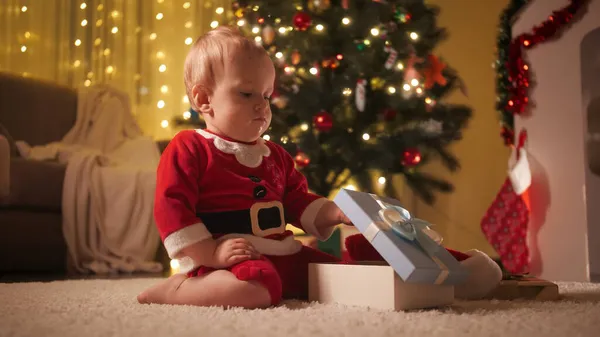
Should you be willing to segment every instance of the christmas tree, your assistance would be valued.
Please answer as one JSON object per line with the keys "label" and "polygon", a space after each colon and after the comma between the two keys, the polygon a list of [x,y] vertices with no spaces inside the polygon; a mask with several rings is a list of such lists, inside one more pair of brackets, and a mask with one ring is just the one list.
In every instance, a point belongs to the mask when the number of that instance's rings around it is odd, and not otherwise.
{"label": "christmas tree", "polygon": [[407,183],[426,202],[433,203],[436,191],[450,192],[453,188],[450,183],[419,170],[430,160],[438,156],[449,170],[459,169],[459,162],[446,147],[461,137],[461,132],[470,118],[471,109],[466,106],[443,104],[442,99],[454,88],[461,85],[458,75],[433,53],[432,49],[445,37],[445,31],[436,26],[437,9],[417,0],[370,0],[240,1],[233,3],[228,19],[220,23],[235,25],[269,52],[275,64],[277,73],[276,88],[271,98],[273,117],[271,127],[263,137],[284,146],[296,160],[297,166],[306,177],[311,190],[326,196],[351,181],[362,190],[372,190],[376,183],[385,184],[384,194],[396,196],[390,177],[403,174]]}

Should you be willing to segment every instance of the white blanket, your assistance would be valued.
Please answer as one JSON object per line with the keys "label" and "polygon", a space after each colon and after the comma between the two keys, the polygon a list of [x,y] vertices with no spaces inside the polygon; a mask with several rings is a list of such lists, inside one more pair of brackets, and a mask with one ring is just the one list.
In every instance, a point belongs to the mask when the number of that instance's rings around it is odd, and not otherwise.
{"label": "white blanket", "polygon": [[157,145],[151,138],[143,135],[130,111],[130,104],[127,95],[108,86],[96,86],[79,90],[76,123],[61,141],[42,146],[30,147],[24,142],[16,142],[22,156],[38,160],[56,160],[67,165],[63,189],[62,206],[64,235],[73,266],[78,272],[85,273],[91,272],[101,274],[123,272],[160,272],[163,266],[153,261],[160,241],[153,217],[153,205],[157,167],[160,155]]}

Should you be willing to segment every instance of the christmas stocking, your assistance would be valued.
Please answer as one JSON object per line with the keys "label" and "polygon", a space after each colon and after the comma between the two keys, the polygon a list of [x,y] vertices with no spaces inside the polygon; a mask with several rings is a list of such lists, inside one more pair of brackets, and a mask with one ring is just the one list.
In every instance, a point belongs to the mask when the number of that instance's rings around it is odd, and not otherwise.
{"label": "christmas stocking", "polygon": [[527,245],[527,228],[530,210],[528,194],[528,190],[531,184],[531,173],[524,144],[526,139],[526,130],[520,132],[518,146],[513,149],[509,162],[508,176],[496,198],[487,211],[481,222],[481,228],[487,239],[500,256],[502,264],[508,272],[516,274],[525,274],[529,272],[529,253]]}

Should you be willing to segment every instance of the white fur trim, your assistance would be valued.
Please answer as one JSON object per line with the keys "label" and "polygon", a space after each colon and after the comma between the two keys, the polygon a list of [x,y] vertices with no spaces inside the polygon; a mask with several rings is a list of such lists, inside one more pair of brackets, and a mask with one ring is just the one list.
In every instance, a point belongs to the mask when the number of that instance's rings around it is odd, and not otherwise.
{"label": "white fur trim", "polygon": [[226,140],[206,131],[198,128],[196,131],[207,139],[214,139],[214,144],[216,148],[225,153],[234,154],[239,163],[245,166],[253,168],[257,167],[261,164],[263,157],[270,155],[270,149],[265,143],[264,139],[259,138],[256,143],[252,145],[234,142]]}
{"label": "white fur trim", "polygon": [[249,241],[256,249],[260,254],[281,256],[294,254],[300,251],[302,247],[302,243],[294,238],[293,236],[289,236],[281,240],[270,239],[249,234],[238,234],[234,233],[232,234],[228,234],[218,238],[216,241],[220,242],[227,239],[238,238],[243,238]]}
{"label": "white fur trim", "polygon": [[172,233],[165,238],[164,243],[165,248],[170,258],[176,258],[180,251],[186,247],[201,241],[212,237],[212,235],[207,229],[203,223],[198,223],[185,227],[182,229]]}
{"label": "white fur trim", "polygon": [[516,160],[515,150],[513,150],[513,154],[511,160],[509,163],[509,170],[508,175],[513,187],[513,189],[517,195],[521,195],[523,193],[531,186],[532,176],[530,167],[527,156],[527,153],[525,149],[521,148],[519,151],[519,158],[520,159]]}
{"label": "white fur trim", "polygon": [[308,234],[313,235],[317,239],[321,241],[327,240],[332,234],[335,228],[336,227],[330,227],[323,229],[317,229],[315,225],[315,221],[318,213],[321,208],[329,201],[327,198],[319,198],[308,205],[305,209],[300,218],[300,223],[302,227]]}
{"label": "white fur trim", "polygon": [[468,271],[469,275],[464,283],[455,286],[455,297],[460,299],[471,300],[480,299],[484,297],[497,287],[502,278],[502,272],[498,264],[491,259],[488,255],[478,250],[471,250],[466,252],[470,257],[460,262]]}

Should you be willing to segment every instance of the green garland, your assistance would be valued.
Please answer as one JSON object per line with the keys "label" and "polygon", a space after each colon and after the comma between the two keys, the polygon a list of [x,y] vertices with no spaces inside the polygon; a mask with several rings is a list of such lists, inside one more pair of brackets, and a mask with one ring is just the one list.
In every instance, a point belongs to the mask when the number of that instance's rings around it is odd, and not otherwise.
{"label": "green garland", "polygon": [[509,75],[508,68],[509,48],[512,41],[512,26],[521,11],[531,0],[511,0],[508,6],[503,11],[500,17],[497,39],[497,59],[494,64],[497,76],[496,83],[496,109],[500,115],[501,135],[504,140],[504,145],[512,145],[514,141],[514,117],[512,112],[506,109],[509,98]]}

